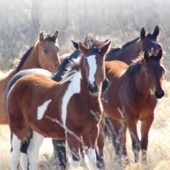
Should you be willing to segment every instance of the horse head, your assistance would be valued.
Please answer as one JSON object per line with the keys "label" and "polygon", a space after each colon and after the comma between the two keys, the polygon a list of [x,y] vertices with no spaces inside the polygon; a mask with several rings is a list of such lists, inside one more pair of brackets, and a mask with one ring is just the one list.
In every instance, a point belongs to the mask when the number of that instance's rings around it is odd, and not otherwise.
{"label": "horse head", "polygon": [[144,53],[144,67],[147,79],[147,81],[150,85],[151,89],[151,91],[157,99],[158,98],[162,98],[164,95],[164,91],[162,87],[163,73],[164,75],[165,71],[162,65],[161,66],[162,53],[162,49],[160,49],[158,53],[159,54],[149,56],[149,53],[147,52]]}
{"label": "horse head", "polygon": [[34,48],[37,48],[36,55],[37,53],[38,60],[40,67],[48,70],[52,72],[54,72],[59,65],[60,63],[59,55],[58,54],[59,50],[59,46],[57,42],[58,32],[57,30],[53,35],[44,35],[44,33],[42,32],[40,33],[39,38],[39,39],[35,45]]}
{"label": "horse head", "polygon": [[159,28],[160,27],[156,26],[152,34],[150,33],[146,33],[145,28],[142,28],[140,33],[141,47],[142,51],[147,51],[151,53],[151,54],[155,54],[158,53],[158,52],[162,47],[160,43],[159,43],[157,38],[159,34]]}
{"label": "horse head", "polygon": [[87,45],[84,43],[79,42],[79,48],[82,53],[83,53],[84,57],[84,61],[82,62],[84,66],[84,72],[86,77],[87,83],[87,87],[89,94],[97,96],[100,91],[102,82],[104,81],[106,76],[105,73],[105,65],[104,63],[106,54],[110,47],[110,41],[108,42],[103,42],[95,41],[93,40],[92,42]]}

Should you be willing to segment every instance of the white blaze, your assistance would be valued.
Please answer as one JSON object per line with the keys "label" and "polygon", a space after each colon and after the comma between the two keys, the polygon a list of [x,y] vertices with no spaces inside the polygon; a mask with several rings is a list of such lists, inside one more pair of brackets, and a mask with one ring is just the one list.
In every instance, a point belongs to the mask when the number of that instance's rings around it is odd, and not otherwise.
{"label": "white blaze", "polygon": [[89,80],[92,85],[94,84],[95,79],[95,75],[97,67],[96,60],[96,56],[94,55],[90,55],[92,56],[87,57],[87,61],[89,66]]}

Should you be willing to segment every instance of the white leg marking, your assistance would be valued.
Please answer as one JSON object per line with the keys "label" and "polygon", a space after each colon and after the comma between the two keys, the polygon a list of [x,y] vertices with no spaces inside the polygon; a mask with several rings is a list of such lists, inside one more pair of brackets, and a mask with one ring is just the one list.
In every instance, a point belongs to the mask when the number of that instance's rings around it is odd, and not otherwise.
{"label": "white leg marking", "polygon": [[12,145],[11,160],[11,170],[16,170],[19,168],[17,168],[19,161],[20,153],[21,139],[20,141],[14,133],[12,136],[12,143],[11,141]]}
{"label": "white leg marking", "polygon": [[85,159],[87,166],[89,170],[97,170],[98,169],[96,165],[96,156],[95,149],[91,148],[89,148],[88,151],[89,152],[85,154]]}
{"label": "white leg marking", "polygon": [[52,100],[50,99],[46,101],[42,104],[43,105],[38,106],[37,111],[37,118],[38,120],[42,119],[47,108],[49,104]]}
{"label": "white leg marking", "polygon": [[94,55],[90,55],[92,56],[87,57],[87,61],[89,66],[89,80],[92,85],[94,85],[95,79],[95,75],[97,67],[96,60],[96,56]]}
{"label": "white leg marking", "polygon": [[28,168],[27,169],[28,163],[28,159],[27,154],[21,152],[20,159],[20,165],[22,170],[27,170]]}
{"label": "white leg marking", "polygon": [[80,161],[76,161],[72,159],[72,158],[71,156],[69,160],[70,166],[72,169],[77,169],[80,165]]}
{"label": "white leg marking", "polygon": [[62,115],[61,116],[63,123],[64,127],[66,127],[66,123],[67,111],[67,106],[71,97],[75,94],[78,93],[80,93],[80,81],[82,77],[81,72],[79,71],[77,72],[76,72],[72,78],[72,79],[69,84],[64,96],[63,97],[62,101],[61,110]]}
{"label": "white leg marking", "polygon": [[30,142],[27,153],[28,153],[29,169],[32,170],[36,170],[37,168],[37,162],[39,153],[39,149],[43,141],[44,137],[36,132],[34,130],[33,135],[33,136],[31,140],[30,141]]}

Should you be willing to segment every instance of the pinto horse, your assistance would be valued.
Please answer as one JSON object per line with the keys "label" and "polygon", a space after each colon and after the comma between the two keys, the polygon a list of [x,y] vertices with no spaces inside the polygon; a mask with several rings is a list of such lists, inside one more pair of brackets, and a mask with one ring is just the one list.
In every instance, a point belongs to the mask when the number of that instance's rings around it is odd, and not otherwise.
{"label": "pinto horse", "polygon": [[159,43],[157,38],[159,34],[159,28],[160,27],[156,26],[152,34],[150,33],[146,33],[145,28],[142,28],[140,32],[140,37],[137,38],[127,43],[120,48],[116,48],[111,49],[107,55],[106,60],[107,61],[118,60],[123,61],[128,64],[131,64],[136,57],[142,52],[147,51],[152,53],[155,54],[162,48],[160,43]]}
{"label": "pinto horse", "polygon": [[[44,137],[48,137],[60,139],[66,139],[71,152],[73,165],[78,164],[79,160],[78,147],[81,141],[86,146],[86,151],[85,155],[88,167],[96,168],[95,157],[95,150],[94,150],[96,141],[99,131],[98,125],[102,114],[102,107],[100,98],[102,81],[105,79],[105,56],[111,43],[109,42],[97,46],[94,44],[89,48],[81,42],[78,46],[83,54],[76,59],[73,59],[63,77],[62,81],[56,82],[54,76],[53,80],[49,77],[37,74],[22,77],[14,84],[9,93],[7,99],[7,109],[9,118],[9,122],[11,134],[11,143],[12,147],[11,152],[11,169],[17,169],[20,153],[20,149],[25,140],[30,142],[27,152],[29,164],[28,163],[30,169],[37,169],[37,165],[36,163],[39,149]],[[25,164],[25,169],[27,169],[27,161]],[[82,140],[79,140],[81,136]]]}
{"label": "pinto horse", "polygon": [[9,81],[14,74],[21,70],[31,68],[43,68],[50,71],[50,72],[54,72],[59,65],[60,64],[60,60],[58,55],[59,49],[59,47],[57,43],[56,42],[58,35],[58,31],[57,31],[52,35],[44,35],[44,33],[42,32],[40,33],[39,38],[33,47],[30,48],[23,56],[20,62],[16,68],[10,72],[0,77],[0,93],[1,91],[0,99],[0,124],[7,124],[8,122],[4,109],[4,96],[5,90]]}
{"label": "pinto horse", "polygon": [[[136,163],[139,159],[139,154],[140,148],[142,151],[142,160],[146,162],[146,154],[148,143],[148,137],[150,128],[154,119],[154,111],[157,104],[157,99],[164,97],[164,92],[162,88],[162,83],[163,75],[165,71],[161,64],[162,56],[162,51],[160,48],[158,54],[150,56],[148,52],[146,52],[133,63],[129,65],[121,61],[109,61],[105,63],[106,67],[106,75],[110,82],[110,85],[108,89],[102,96],[102,103],[104,108],[104,112],[108,115],[113,126],[115,127],[114,122],[115,119],[123,125],[122,128],[117,128],[115,132],[112,132],[114,137],[115,133],[117,137],[117,141],[118,142],[114,143],[115,147],[115,153],[118,157],[121,155],[127,156],[126,145],[126,130],[128,126],[132,141],[132,146],[135,158]],[[137,132],[137,122],[141,120],[141,142],[139,139]]]}

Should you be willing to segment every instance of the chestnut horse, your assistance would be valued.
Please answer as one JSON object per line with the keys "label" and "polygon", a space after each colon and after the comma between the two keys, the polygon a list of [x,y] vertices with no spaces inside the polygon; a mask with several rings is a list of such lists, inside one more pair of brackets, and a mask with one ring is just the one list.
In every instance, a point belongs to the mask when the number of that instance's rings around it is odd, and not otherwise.
{"label": "chestnut horse", "polygon": [[0,93],[1,91],[0,100],[0,124],[6,124],[9,122],[8,121],[5,114],[4,107],[4,96],[5,90],[9,81],[14,74],[21,70],[31,68],[43,68],[49,70],[50,72],[54,72],[59,65],[60,64],[60,60],[58,55],[59,49],[59,47],[57,43],[56,42],[58,35],[58,31],[57,31],[52,35],[44,35],[44,33],[42,32],[40,33],[39,38],[33,47],[30,48],[25,54],[22,58],[20,62],[16,68],[8,73],[0,77]]}
{"label": "chestnut horse", "polygon": [[159,43],[157,38],[159,34],[159,28],[160,27],[156,26],[152,34],[150,33],[146,33],[145,29],[143,28],[142,28],[140,33],[140,37],[137,38],[127,43],[120,48],[118,48],[114,49],[114,48],[110,50],[108,54],[107,53],[106,61],[119,60],[126,62],[127,64],[131,64],[136,57],[142,52],[147,51],[153,53],[158,52],[161,47],[161,44]]}
{"label": "chestnut horse", "polygon": [[[31,75],[22,77],[14,84],[9,93],[7,99],[7,108],[11,133],[11,143],[12,147],[11,152],[11,169],[17,169],[20,153],[20,149],[25,140],[30,142],[27,152],[30,169],[37,169],[36,163],[39,149],[44,137],[48,137],[60,139],[66,139],[72,155],[72,161],[73,165],[78,164],[79,160],[78,147],[80,142],[83,142],[86,147],[86,152],[85,154],[88,167],[93,169],[96,168],[95,157],[95,150],[94,150],[97,137],[99,132],[98,126],[102,112],[102,107],[100,99],[101,89],[101,85],[105,78],[105,63],[104,65],[105,56],[110,45],[110,42],[99,44],[94,44],[89,48],[81,42],[78,46],[83,54],[76,59],[73,59],[63,77],[62,81],[56,82],[54,76],[53,80],[49,77],[38,74]],[[25,169],[27,169],[27,162],[25,165]],[[79,140],[81,136],[82,140]]]}
{"label": "chestnut horse", "polygon": [[[164,92],[162,88],[162,82],[164,71],[162,64],[161,66],[162,52],[161,48],[158,53],[154,55],[149,56],[149,52],[146,52],[133,63],[129,65],[121,61],[109,61],[105,63],[106,67],[106,75],[110,82],[110,85],[108,89],[102,96],[102,103],[104,108],[104,112],[111,118],[111,123],[113,120],[113,126],[115,127],[114,123],[114,119],[122,123],[122,128],[118,127],[116,132],[117,140],[115,144],[116,154],[118,157],[123,154],[126,158],[127,154],[126,147],[126,130],[128,126],[132,141],[132,146],[135,158],[136,163],[139,159],[139,154],[140,148],[142,151],[142,160],[146,161],[146,154],[148,143],[148,137],[150,128],[154,119],[154,111],[157,104],[157,99],[158,99],[164,96]],[[137,122],[141,120],[141,142],[139,139],[137,132]]]}

